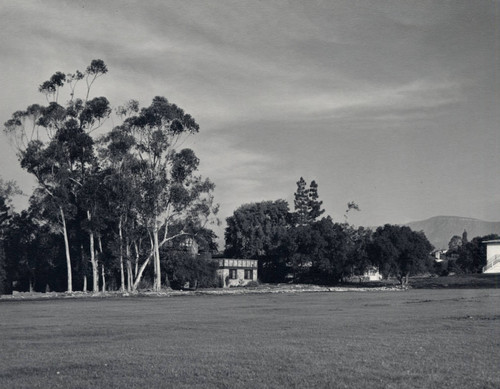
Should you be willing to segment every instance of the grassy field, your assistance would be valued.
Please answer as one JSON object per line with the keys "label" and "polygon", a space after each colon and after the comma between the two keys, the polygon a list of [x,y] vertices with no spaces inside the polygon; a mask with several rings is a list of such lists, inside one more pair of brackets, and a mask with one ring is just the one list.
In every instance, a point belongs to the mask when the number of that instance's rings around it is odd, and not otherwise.
{"label": "grassy field", "polygon": [[500,388],[500,289],[440,289],[397,292],[350,292],[170,297],[89,298],[30,301],[0,301],[0,388],[93,388],[99,387],[254,388],[324,387],[341,388]]}

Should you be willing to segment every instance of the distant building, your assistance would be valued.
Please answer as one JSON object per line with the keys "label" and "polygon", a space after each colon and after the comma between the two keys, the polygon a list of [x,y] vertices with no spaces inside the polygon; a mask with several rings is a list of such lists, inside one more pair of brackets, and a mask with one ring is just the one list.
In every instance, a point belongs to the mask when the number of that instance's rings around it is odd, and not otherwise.
{"label": "distant building", "polygon": [[382,280],[382,276],[379,271],[379,268],[374,266],[372,266],[366,270],[363,276],[364,280],[367,281],[378,281]]}
{"label": "distant building", "polygon": [[500,273],[500,240],[489,240],[482,243],[486,244],[486,254],[487,264],[483,268],[483,273]]}
{"label": "distant building", "polygon": [[205,245],[201,245],[196,241],[194,237],[190,235],[186,235],[170,241],[167,243],[167,247],[172,251],[180,253],[186,253],[190,255],[194,258],[196,257],[200,259],[208,260],[212,260],[212,253]]}
{"label": "distant building", "polygon": [[243,286],[253,281],[257,282],[258,276],[258,261],[251,259],[236,259],[218,258],[219,266],[217,273],[224,287],[237,286]]}
{"label": "distant building", "polygon": [[456,249],[453,249],[449,250],[435,250],[431,252],[431,254],[436,262],[440,262],[455,261],[459,258],[459,251]]}
{"label": "distant building", "polygon": [[347,279],[351,282],[358,282],[379,281],[383,279],[383,277],[380,272],[378,267],[374,266],[371,266],[366,269],[362,275],[352,275]]}
{"label": "distant building", "polygon": [[431,255],[434,257],[436,262],[443,262],[445,259],[445,255],[447,250],[437,249],[433,251],[432,251]]}
{"label": "distant building", "polygon": [[179,242],[178,246],[179,250],[187,252],[194,256],[199,254],[199,246],[198,244],[193,237],[189,236],[187,236]]}

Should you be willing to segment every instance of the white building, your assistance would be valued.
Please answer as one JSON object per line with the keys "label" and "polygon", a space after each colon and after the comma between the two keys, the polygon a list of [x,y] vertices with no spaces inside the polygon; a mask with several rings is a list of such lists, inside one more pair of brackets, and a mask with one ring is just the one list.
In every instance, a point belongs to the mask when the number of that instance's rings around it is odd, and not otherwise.
{"label": "white building", "polygon": [[243,286],[253,281],[257,282],[258,278],[258,261],[251,259],[233,259],[219,258],[219,266],[217,273],[222,282],[224,287],[237,286]]}
{"label": "white building", "polygon": [[486,248],[487,254],[486,252],[487,263],[485,267],[483,267],[483,273],[500,273],[500,240],[491,240],[482,242],[487,245]]}

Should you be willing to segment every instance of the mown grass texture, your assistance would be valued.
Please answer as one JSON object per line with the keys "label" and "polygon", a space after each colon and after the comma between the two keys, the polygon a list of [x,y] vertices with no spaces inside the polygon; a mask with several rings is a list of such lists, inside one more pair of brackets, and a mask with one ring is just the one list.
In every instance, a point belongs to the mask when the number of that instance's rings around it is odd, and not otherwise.
{"label": "mown grass texture", "polygon": [[252,388],[328,387],[339,388],[500,388],[500,290],[415,290],[395,292],[349,292],[211,296],[62,299],[39,301],[0,301],[0,387],[5,388],[93,388],[99,387]]}

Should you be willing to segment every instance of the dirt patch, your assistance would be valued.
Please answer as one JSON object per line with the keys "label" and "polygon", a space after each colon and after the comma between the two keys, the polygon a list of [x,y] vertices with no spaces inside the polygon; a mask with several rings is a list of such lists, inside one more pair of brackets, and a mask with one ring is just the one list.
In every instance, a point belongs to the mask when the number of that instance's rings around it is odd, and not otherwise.
{"label": "dirt patch", "polygon": [[[131,293],[118,291],[93,293],[89,292],[74,292],[70,293],[62,292],[35,293],[25,292],[15,292],[11,295],[0,295],[0,300],[27,300],[73,298],[103,298],[142,297],[163,296],[168,297],[198,295],[228,295],[278,293],[307,293],[330,292],[348,292],[403,291],[395,279],[383,281],[360,283],[350,283],[339,286],[325,286],[302,284],[264,284],[254,287],[243,287],[208,289],[200,289],[193,291],[182,291],[167,289],[157,292],[146,290]],[[410,279],[409,289],[498,289],[500,285],[500,275],[494,274],[475,274],[444,277],[414,277]]]}
{"label": "dirt patch", "polygon": [[106,298],[148,297],[169,297],[199,295],[230,295],[253,294],[300,293],[339,292],[360,292],[383,291],[401,291],[399,287],[389,286],[367,287],[352,286],[340,287],[330,287],[314,285],[294,284],[265,284],[257,287],[243,287],[208,289],[201,289],[194,291],[181,291],[169,289],[165,289],[159,292],[150,291],[124,292],[117,291],[101,292],[94,293],[90,292],[50,292],[46,293],[28,292],[15,292],[11,295],[0,295],[0,300],[27,300],[50,299]]}

